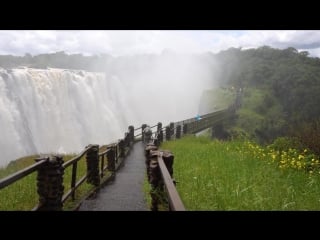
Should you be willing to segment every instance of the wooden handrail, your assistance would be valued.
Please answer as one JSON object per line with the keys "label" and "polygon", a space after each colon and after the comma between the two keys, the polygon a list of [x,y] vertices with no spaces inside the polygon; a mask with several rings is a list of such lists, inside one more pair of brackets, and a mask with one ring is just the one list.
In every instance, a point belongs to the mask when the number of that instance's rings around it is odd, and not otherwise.
{"label": "wooden handrail", "polygon": [[34,172],[42,165],[49,160],[49,158],[45,158],[30,166],[21,170],[6,177],[0,180],[0,189],[4,188],[9,185]]}
{"label": "wooden handrail", "polygon": [[171,177],[166,166],[165,165],[162,156],[162,152],[160,152],[160,153],[158,156],[158,162],[164,185],[167,191],[168,198],[170,206],[170,209],[174,211],[185,211],[185,208],[178,193]]}
{"label": "wooden handrail", "polygon": [[79,154],[70,160],[64,163],[63,166],[65,168],[69,167],[71,165],[75,162],[79,161],[93,146],[89,146],[91,145],[88,146]]}

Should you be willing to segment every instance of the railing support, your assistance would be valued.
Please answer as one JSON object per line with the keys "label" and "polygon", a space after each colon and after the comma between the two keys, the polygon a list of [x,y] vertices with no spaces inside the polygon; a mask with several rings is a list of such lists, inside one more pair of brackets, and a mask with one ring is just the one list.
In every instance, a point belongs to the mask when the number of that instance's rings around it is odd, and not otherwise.
{"label": "railing support", "polygon": [[144,143],[144,130],[147,126],[147,124],[142,124],[141,128],[142,140]]}
{"label": "railing support", "polygon": [[158,211],[158,205],[160,201],[161,185],[161,175],[158,163],[158,152],[154,152],[154,153],[151,152],[149,156],[149,157],[148,178],[151,185],[150,196],[151,194],[151,211]]}
{"label": "railing support", "polygon": [[162,123],[160,122],[158,122],[157,127],[157,132],[159,133],[161,131],[162,127]]}
{"label": "railing support", "polygon": [[159,132],[158,139],[159,139],[159,143],[160,145],[163,141],[163,132],[162,128]]}
{"label": "railing support", "polygon": [[170,137],[173,137],[174,135],[174,124],[172,121],[170,124]]}
{"label": "railing support", "polygon": [[170,128],[168,125],[165,129],[166,141],[169,141],[171,138],[171,133]]}
{"label": "railing support", "polygon": [[134,141],[134,125],[133,127],[132,125],[128,127],[130,138],[130,143],[131,145]]}
{"label": "railing support", "polygon": [[176,138],[179,139],[180,139],[181,135],[181,125],[178,125],[176,129]]}
{"label": "railing support", "polygon": [[126,147],[130,147],[130,137],[128,132],[125,132],[124,139],[124,146]]}
{"label": "railing support", "polygon": [[99,158],[98,153],[99,149],[99,145],[88,145],[91,146],[91,149],[89,149],[86,155],[87,167],[87,173],[88,177],[87,178],[87,182],[94,185],[94,186],[98,186],[100,185],[99,166]]}
{"label": "railing support", "polygon": [[118,142],[119,148],[119,155],[120,153],[119,157],[124,158],[125,156],[125,143],[123,139],[119,140],[119,144]]}
{"label": "railing support", "polygon": [[151,151],[156,151],[158,149],[157,146],[150,144],[148,144],[145,149],[146,164],[147,172],[148,182],[150,182],[150,167],[151,155]]}
{"label": "railing support", "polygon": [[183,133],[184,135],[187,134],[188,129],[188,125],[186,122],[183,126]]}
{"label": "railing support", "polygon": [[61,211],[63,206],[62,199],[64,188],[63,183],[63,179],[64,169],[62,165],[63,163],[63,158],[59,156],[50,157],[48,161],[39,167],[38,171],[37,182],[37,191],[39,195],[39,204],[37,210],[40,211]]}
{"label": "railing support", "polygon": [[107,168],[107,169],[112,172],[115,172],[115,148],[116,147],[112,146],[107,153],[107,160],[108,158],[107,165],[108,163]]}

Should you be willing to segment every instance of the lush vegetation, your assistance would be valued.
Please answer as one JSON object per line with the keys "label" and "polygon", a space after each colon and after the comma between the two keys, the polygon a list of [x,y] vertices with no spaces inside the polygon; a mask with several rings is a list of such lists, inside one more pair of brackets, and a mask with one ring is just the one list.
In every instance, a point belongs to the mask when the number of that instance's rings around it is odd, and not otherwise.
{"label": "lush vegetation", "polygon": [[282,50],[264,46],[256,49],[243,50],[239,48],[232,48],[212,56],[216,61],[217,65],[216,80],[218,83],[219,88],[204,93],[202,104],[202,108],[213,108],[216,104],[207,96],[214,95],[214,98],[222,99],[217,92],[227,92],[221,88],[229,89],[229,96],[232,89],[241,90],[242,106],[238,112],[238,119],[230,125],[230,129],[238,131],[242,131],[246,135],[262,144],[269,144],[279,137],[284,136],[295,137],[306,147],[318,154],[320,153],[320,109],[318,105],[320,101],[320,59],[309,57],[306,51],[299,52],[293,48],[289,48]]}
{"label": "lush vegetation", "polygon": [[289,148],[285,139],[280,140],[269,147],[261,147],[247,140],[237,140],[224,142],[216,140],[212,141],[207,137],[193,137],[189,136],[179,140],[162,143],[162,149],[170,149],[175,155],[174,168],[174,178],[178,181],[177,186],[178,191],[185,205],[188,210],[319,210],[320,185],[319,158],[305,149],[301,151]]}

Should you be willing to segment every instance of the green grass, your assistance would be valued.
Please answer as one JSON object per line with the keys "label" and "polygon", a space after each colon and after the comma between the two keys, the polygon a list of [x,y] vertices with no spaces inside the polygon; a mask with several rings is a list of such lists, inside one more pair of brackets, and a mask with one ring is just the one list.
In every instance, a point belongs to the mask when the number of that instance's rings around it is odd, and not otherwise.
{"label": "green grass", "polygon": [[[86,181],[83,183],[77,188],[75,196],[75,200],[71,200],[71,196],[64,204],[63,210],[72,210],[75,206],[84,196],[87,193],[94,188],[94,186],[90,184],[89,185]],[[77,169],[77,173],[76,182],[80,180],[86,173],[86,158],[84,155],[78,162]],[[71,166],[66,169],[65,168],[64,177],[64,193],[66,193],[71,187],[72,168],[72,164]]]}
{"label": "green grass", "polygon": [[147,205],[149,208],[150,210],[151,202],[151,195],[150,197],[151,186],[148,181],[147,176],[146,174],[143,186],[143,190],[145,198]]}
{"label": "green grass", "polygon": [[247,143],[243,141],[220,142],[216,140],[212,141],[206,137],[195,137],[189,136],[180,140],[172,141],[163,143],[161,148],[171,150],[175,156],[174,165],[174,178],[178,181],[177,185],[177,189],[187,210],[320,210],[320,174],[309,174],[303,171],[299,171],[295,169],[280,169],[278,165],[272,162],[271,156],[266,156],[263,158],[259,158],[253,149],[249,148]]}
{"label": "green grass", "polygon": [[[149,209],[151,210],[151,203],[152,201],[150,191],[151,193],[151,186],[148,181],[147,176],[147,174],[146,173],[143,186],[143,190],[145,198],[148,208]],[[160,201],[158,205],[158,211],[168,211],[168,203],[165,194],[159,193],[160,195],[159,199]]]}

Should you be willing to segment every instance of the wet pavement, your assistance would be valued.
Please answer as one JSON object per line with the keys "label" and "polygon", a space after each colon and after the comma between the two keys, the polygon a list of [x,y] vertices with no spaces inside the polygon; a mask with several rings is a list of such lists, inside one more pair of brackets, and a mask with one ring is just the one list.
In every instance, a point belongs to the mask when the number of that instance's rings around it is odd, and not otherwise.
{"label": "wet pavement", "polygon": [[134,145],[129,154],[125,160],[123,165],[116,173],[115,179],[104,186],[99,192],[96,198],[91,200],[85,200],[80,207],[78,211],[149,211],[144,195],[143,187],[146,169],[144,151],[144,145],[141,141],[134,144]]}

